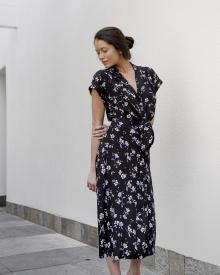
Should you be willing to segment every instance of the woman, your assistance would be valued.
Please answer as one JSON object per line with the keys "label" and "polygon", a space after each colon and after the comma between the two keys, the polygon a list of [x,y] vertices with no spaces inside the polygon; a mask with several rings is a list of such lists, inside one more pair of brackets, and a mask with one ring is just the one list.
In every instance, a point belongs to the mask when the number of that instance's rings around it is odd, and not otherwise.
{"label": "woman", "polygon": [[[94,38],[94,45],[99,59],[103,64],[105,68],[97,71],[94,75],[89,90],[92,97],[92,127],[93,135],[91,139],[91,166],[87,182],[88,188],[97,193],[97,209],[99,244],[99,258],[106,258],[108,268],[112,275],[120,275],[120,259],[130,259],[130,266],[127,275],[140,275],[140,269],[141,259],[155,253],[156,226],[154,199],[150,167],[150,154],[149,150],[154,141],[154,132],[152,126],[156,103],[156,93],[162,81],[151,67],[135,65],[130,61],[131,57],[130,50],[134,43],[134,39],[123,35],[121,30],[115,27],[105,27],[97,32]],[[108,129],[102,127],[105,111],[108,119],[111,123]]]}

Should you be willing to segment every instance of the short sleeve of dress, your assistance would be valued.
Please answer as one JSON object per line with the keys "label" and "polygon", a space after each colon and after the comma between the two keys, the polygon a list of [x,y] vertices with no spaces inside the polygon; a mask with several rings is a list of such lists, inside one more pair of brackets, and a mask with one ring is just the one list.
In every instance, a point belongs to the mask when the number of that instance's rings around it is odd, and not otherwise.
{"label": "short sleeve of dress", "polygon": [[106,84],[104,80],[103,75],[101,70],[100,70],[96,72],[93,76],[91,83],[88,88],[91,96],[92,89],[98,90],[97,91],[98,93],[102,99],[105,104],[106,100]]}
{"label": "short sleeve of dress", "polygon": [[147,76],[150,89],[149,95],[148,98],[149,98],[148,105],[148,119],[151,120],[154,118],[156,107],[156,103],[157,99],[156,98],[156,94],[159,88],[163,82],[152,68],[148,67],[147,68]]}
{"label": "short sleeve of dress", "polygon": [[151,68],[149,66],[149,73],[148,71],[149,76],[147,77],[149,77],[149,81],[153,91],[153,92],[155,96],[159,88],[163,82],[159,77],[155,71]]}

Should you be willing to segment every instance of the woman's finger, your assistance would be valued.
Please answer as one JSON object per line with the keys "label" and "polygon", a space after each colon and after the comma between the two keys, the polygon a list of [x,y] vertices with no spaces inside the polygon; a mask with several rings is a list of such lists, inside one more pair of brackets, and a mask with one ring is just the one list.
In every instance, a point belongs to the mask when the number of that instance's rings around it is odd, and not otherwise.
{"label": "woman's finger", "polygon": [[90,184],[89,190],[90,189],[92,191],[94,191],[95,188],[95,184]]}
{"label": "woman's finger", "polygon": [[98,130],[92,132],[95,134],[101,134],[105,133],[108,129],[109,128],[105,128],[102,130]]}
{"label": "woman's finger", "polygon": [[93,135],[97,136],[95,135],[100,135],[104,132],[94,132]]}
{"label": "woman's finger", "polygon": [[105,136],[106,132],[104,133],[103,133],[99,135],[94,135],[95,138],[103,138]]}
{"label": "woman's finger", "polygon": [[100,130],[104,128],[103,124],[102,126],[97,126],[93,129],[96,130]]}
{"label": "woman's finger", "polygon": [[101,127],[96,127],[94,128],[94,132],[100,132],[108,130],[109,126],[105,125]]}
{"label": "woman's finger", "polygon": [[97,136],[102,136],[107,133],[105,132],[107,131],[102,131],[104,132],[97,133],[92,135],[96,137]]}
{"label": "woman's finger", "polygon": [[102,131],[95,131],[94,130],[93,135],[98,135],[102,133]]}

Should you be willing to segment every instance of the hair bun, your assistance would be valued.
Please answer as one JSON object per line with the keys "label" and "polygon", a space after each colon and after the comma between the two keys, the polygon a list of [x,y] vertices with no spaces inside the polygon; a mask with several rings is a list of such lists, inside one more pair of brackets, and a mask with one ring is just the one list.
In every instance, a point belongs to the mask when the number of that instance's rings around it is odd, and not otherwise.
{"label": "hair bun", "polygon": [[128,44],[128,48],[131,49],[133,47],[134,41],[133,37],[129,36],[125,36],[126,39]]}

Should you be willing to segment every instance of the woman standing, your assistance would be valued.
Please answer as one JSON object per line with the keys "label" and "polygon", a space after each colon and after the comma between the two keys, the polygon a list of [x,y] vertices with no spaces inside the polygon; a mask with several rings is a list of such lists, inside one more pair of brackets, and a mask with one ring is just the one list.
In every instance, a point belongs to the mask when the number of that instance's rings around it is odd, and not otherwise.
{"label": "woman standing", "polygon": [[[128,275],[140,275],[141,258],[155,254],[156,226],[154,198],[150,167],[150,148],[154,141],[154,132],[152,126],[156,103],[156,93],[162,81],[151,67],[139,66],[130,62],[131,57],[130,50],[133,46],[135,39],[123,35],[121,30],[115,27],[105,27],[96,33],[94,39],[94,45],[99,59],[105,67],[94,74],[89,90],[92,97],[92,123],[93,135],[91,139],[91,166],[87,182],[88,188],[97,193],[97,209],[99,244],[99,258],[105,258],[111,275],[120,275],[120,259],[131,259]],[[102,128],[105,112],[111,124],[107,130]]]}

